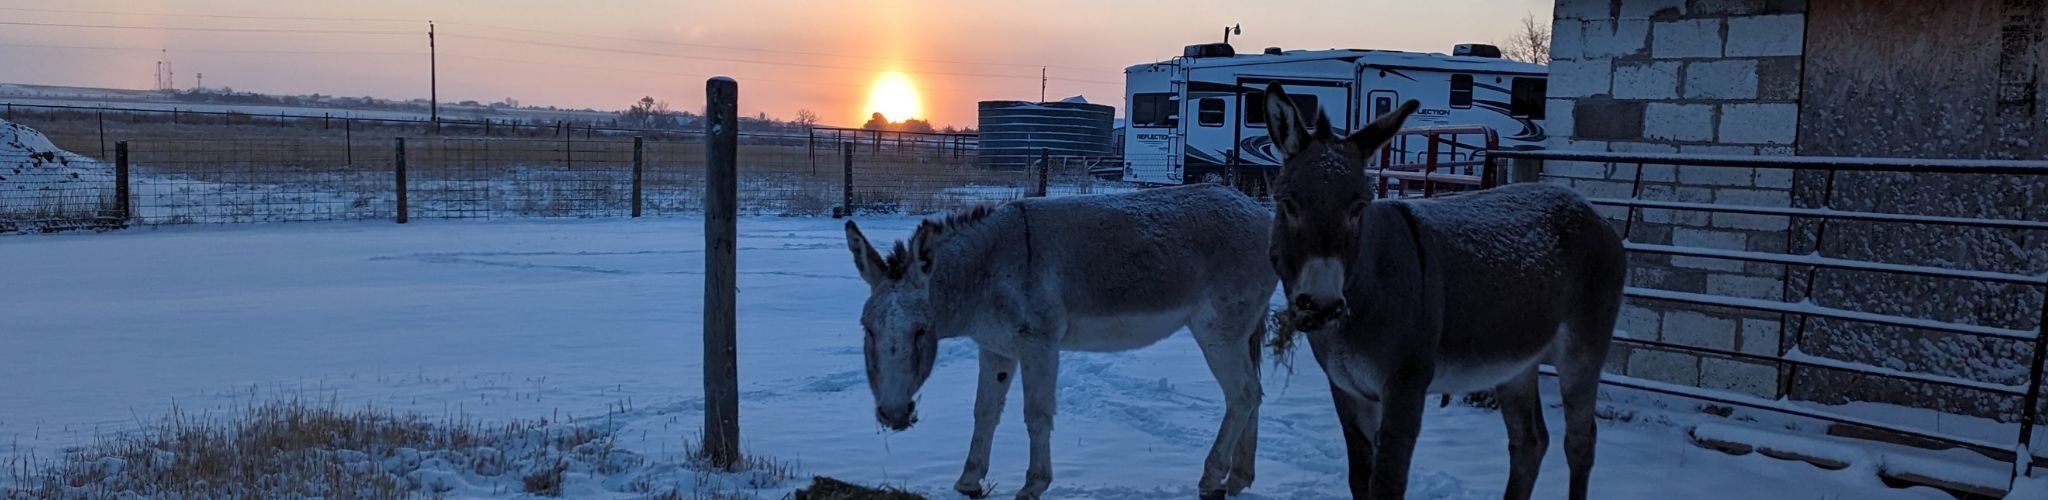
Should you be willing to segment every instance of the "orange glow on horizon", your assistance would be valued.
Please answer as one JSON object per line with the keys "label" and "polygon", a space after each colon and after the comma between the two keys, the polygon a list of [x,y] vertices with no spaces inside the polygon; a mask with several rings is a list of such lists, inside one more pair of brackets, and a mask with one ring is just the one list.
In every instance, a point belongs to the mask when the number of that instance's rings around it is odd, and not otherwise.
{"label": "orange glow on horizon", "polygon": [[879,75],[870,86],[866,103],[859,117],[859,122],[865,122],[875,113],[881,113],[889,122],[899,122],[924,116],[922,96],[910,78],[902,72],[888,71]]}

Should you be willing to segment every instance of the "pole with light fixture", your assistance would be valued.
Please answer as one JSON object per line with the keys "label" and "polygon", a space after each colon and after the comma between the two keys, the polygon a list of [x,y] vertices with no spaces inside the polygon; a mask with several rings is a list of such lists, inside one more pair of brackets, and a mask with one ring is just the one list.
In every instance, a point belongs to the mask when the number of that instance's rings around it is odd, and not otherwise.
{"label": "pole with light fixture", "polygon": [[1237,24],[1230,27],[1225,28],[1224,31],[1223,43],[1228,44],[1230,36],[1234,34],[1241,35],[1242,33],[1241,28],[1241,24]]}

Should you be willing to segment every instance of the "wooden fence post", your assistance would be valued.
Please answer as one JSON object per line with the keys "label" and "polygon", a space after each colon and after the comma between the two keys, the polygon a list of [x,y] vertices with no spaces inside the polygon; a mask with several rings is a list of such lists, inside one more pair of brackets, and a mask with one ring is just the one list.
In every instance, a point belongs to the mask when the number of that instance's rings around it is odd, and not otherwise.
{"label": "wooden fence post", "polygon": [[642,216],[644,163],[644,145],[643,138],[636,136],[633,142],[633,159],[631,183],[631,216],[637,218]]}
{"label": "wooden fence post", "polygon": [[1037,197],[1044,197],[1048,195],[1048,185],[1049,171],[1051,167],[1049,152],[1049,148],[1042,148],[1036,190],[1033,195]]}
{"label": "wooden fence post", "polygon": [[853,216],[853,201],[854,185],[853,160],[856,147],[854,141],[842,141],[843,157],[843,184],[842,215],[847,217]]}
{"label": "wooden fence post", "polygon": [[116,212],[119,218],[118,227],[125,227],[133,217],[131,201],[129,143],[125,141],[116,142],[115,171],[115,198]]}
{"label": "wooden fence post", "polygon": [[102,161],[107,157],[107,152],[106,135],[104,123],[104,115],[105,111],[103,107],[97,112],[97,124],[99,139],[99,154],[97,158]]}
{"label": "wooden fence post", "polygon": [[406,224],[409,220],[409,213],[407,184],[407,164],[405,144],[405,138],[399,136],[396,140],[395,159],[395,192],[396,196],[395,219],[398,224]]}
{"label": "wooden fence post", "polygon": [[738,395],[736,349],[736,201],[737,83],[728,77],[714,77],[706,83],[706,161],[707,171],[705,249],[705,306],[703,312],[705,422],[702,443],[706,461],[721,468],[730,467],[739,460]]}

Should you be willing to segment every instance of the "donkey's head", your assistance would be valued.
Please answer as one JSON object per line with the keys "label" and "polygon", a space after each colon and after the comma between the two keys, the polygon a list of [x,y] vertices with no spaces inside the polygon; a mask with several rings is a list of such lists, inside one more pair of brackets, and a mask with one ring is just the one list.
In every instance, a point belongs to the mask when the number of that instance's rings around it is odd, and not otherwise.
{"label": "donkey's head", "polygon": [[916,422],[915,395],[931,374],[938,348],[938,336],[933,332],[928,290],[931,259],[930,223],[918,230],[907,247],[899,241],[889,256],[883,258],[852,222],[846,224],[847,241],[860,275],[871,286],[871,293],[864,306],[861,322],[865,330],[864,351],[867,379],[876,403],[876,419],[891,430],[904,430]]}
{"label": "donkey's head", "polygon": [[1271,258],[1300,329],[1313,330],[1344,313],[1346,280],[1358,249],[1363,212],[1374,195],[1363,168],[1369,158],[1398,132],[1407,117],[1419,107],[1412,99],[1356,132],[1341,138],[1318,109],[1297,109],[1278,83],[1267,87],[1268,132],[1284,162],[1272,192],[1277,206],[1271,241]]}

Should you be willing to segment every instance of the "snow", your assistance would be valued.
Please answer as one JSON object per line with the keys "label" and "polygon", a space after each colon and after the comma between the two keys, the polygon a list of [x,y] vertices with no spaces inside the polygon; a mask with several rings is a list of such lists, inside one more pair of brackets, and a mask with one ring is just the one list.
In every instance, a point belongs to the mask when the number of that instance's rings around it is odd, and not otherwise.
{"label": "snow", "polygon": [[1495,157],[1601,162],[1608,163],[1645,163],[1652,164],[1859,171],[1921,171],[1939,173],[1970,173],[2036,175],[2048,173],[2048,161],[2032,160],[1940,159],[1804,156],[1684,154],[1680,153],[1619,153],[1554,150],[1496,151]]}
{"label": "snow", "polygon": [[[177,405],[190,412],[216,411],[294,395],[479,420],[562,417],[614,430],[618,446],[648,459],[621,472],[572,474],[566,489],[571,496],[630,498],[636,481],[682,487],[707,479],[681,464],[678,449],[701,425],[700,338],[702,219],[647,220],[338,222],[274,225],[199,226],[0,238],[0,262],[40,262],[8,268],[0,297],[0,460],[31,454],[47,458],[106,433],[130,430]],[[819,218],[745,218],[740,221],[739,317],[743,447],[752,454],[797,464],[800,478],[822,474],[867,484],[892,483],[938,498],[950,498],[970,434],[975,352],[968,340],[946,341],[921,402],[922,423],[905,433],[878,433],[864,382],[857,316],[866,291],[844,253],[843,221]],[[1063,356],[1052,498],[1183,498],[1191,496],[1222,408],[1220,396],[1197,347],[1182,333],[1149,348],[1124,353],[1070,353]],[[1617,389],[1603,419],[1593,489],[1595,498],[1947,498],[1928,489],[1892,490],[1867,473],[1815,469],[1759,456],[1732,456],[1688,444],[1685,430],[1708,416],[1642,402]],[[1293,371],[1267,368],[1257,482],[1244,498],[1345,498],[1343,448],[1324,381],[1313,363],[1296,360]],[[1470,407],[1428,405],[1409,498],[1498,498],[1507,472],[1504,430],[1498,413]],[[1011,404],[997,434],[991,480],[999,497],[1022,485],[1027,444],[1019,404]],[[1535,495],[1562,498],[1566,484],[1561,418],[1553,397],[1545,416],[1553,435]],[[489,482],[425,462],[417,475],[453,487],[456,497],[503,497],[518,488]],[[861,227],[880,242],[908,236],[918,218],[861,218]],[[708,476],[739,491],[774,499],[801,485],[792,482],[751,487],[744,477]]]}
{"label": "snow", "polygon": [[1819,306],[1809,301],[1790,303],[1780,301],[1749,299],[1647,288],[1630,287],[1625,289],[1625,295],[1631,297],[1720,306],[1758,311],[1796,314],[1950,332],[2032,342],[2041,330],[2017,330],[1934,320],[1886,315]]}
{"label": "snow", "polygon": [[1798,208],[1667,201],[1620,198],[1588,198],[1589,202],[1596,205],[1642,208],[1656,208],[1711,212],[1821,218],[1934,225],[1944,225],[2029,230],[2048,230],[2048,222],[2024,220],[1943,216],[1838,210],[1830,208]]}
{"label": "snow", "polygon": [[0,227],[10,220],[31,220],[39,218],[91,217],[99,207],[104,190],[113,184],[114,176],[113,168],[86,157],[59,149],[43,134],[31,128],[0,119]]}
{"label": "snow", "polygon": [[1628,251],[1673,255],[1695,256],[1783,264],[1811,265],[1839,269],[1921,275],[2028,285],[2048,285],[2048,274],[2029,275],[1990,271],[1962,270],[1939,267],[1895,264],[1825,257],[1817,252],[1796,255],[1774,252],[1762,252],[1640,243],[1625,241],[1624,246]]}
{"label": "snow", "polygon": [[1797,347],[1792,347],[1781,359],[1806,365],[1832,369],[1855,371],[1891,378],[1927,382],[1975,389],[1990,392],[2017,396],[2025,394],[2026,388],[2025,384],[2001,384],[1981,381],[1960,377],[1933,375],[1862,363],[1846,361],[1805,353]]}

